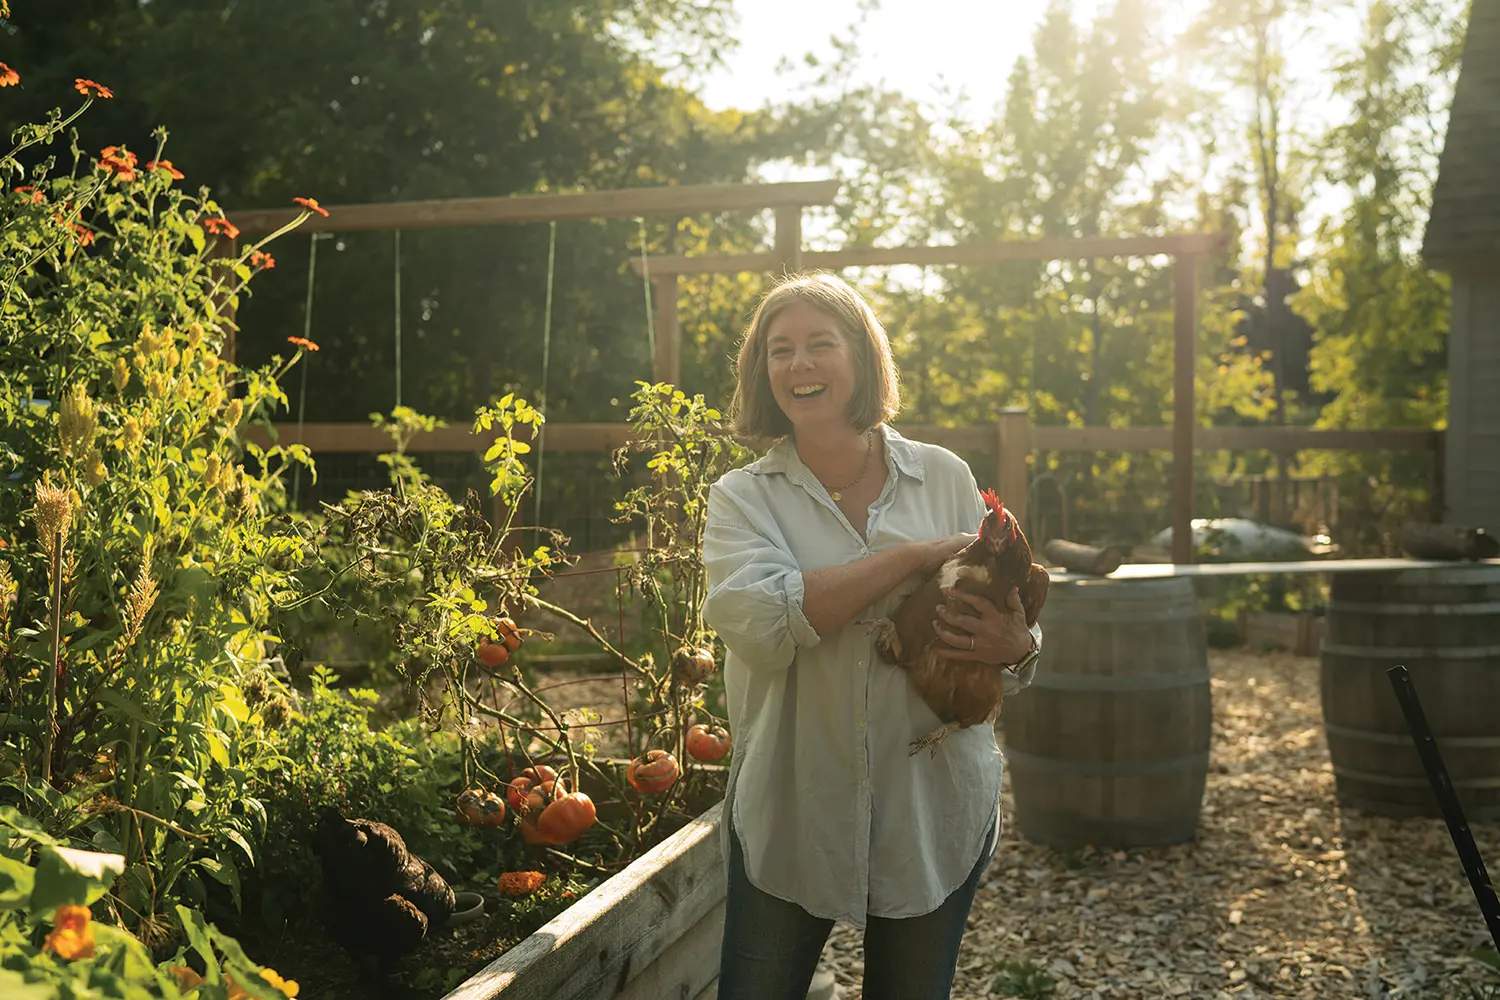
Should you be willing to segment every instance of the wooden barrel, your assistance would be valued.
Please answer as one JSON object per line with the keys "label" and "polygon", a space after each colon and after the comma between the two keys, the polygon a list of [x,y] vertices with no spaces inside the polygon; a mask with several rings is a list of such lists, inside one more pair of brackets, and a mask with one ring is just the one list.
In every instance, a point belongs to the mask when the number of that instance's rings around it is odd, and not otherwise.
{"label": "wooden barrel", "polygon": [[1334,574],[1321,655],[1321,693],[1324,718],[1339,802],[1364,812],[1389,816],[1440,816],[1440,810],[1385,671],[1398,664],[1407,666],[1436,742],[1468,820],[1500,820],[1500,564],[1474,564],[1386,573]]}
{"label": "wooden barrel", "polygon": [[1195,839],[1207,774],[1212,725],[1206,634],[1192,582],[1182,577],[1159,580],[1102,579],[1053,584],[1043,610],[1044,648],[1033,685],[1005,701],[1002,714],[1008,779],[1013,793],[1016,825],[1026,839],[1064,849],[1083,847],[1132,847],[1179,843]]}

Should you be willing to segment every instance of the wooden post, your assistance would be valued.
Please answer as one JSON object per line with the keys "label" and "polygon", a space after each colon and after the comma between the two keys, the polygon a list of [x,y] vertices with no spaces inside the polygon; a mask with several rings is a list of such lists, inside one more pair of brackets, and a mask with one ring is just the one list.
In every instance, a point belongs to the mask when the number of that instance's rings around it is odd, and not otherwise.
{"label": "wooden post", "polygon": [[774,255],[779,269],[786,274],[797,274],[802,269],[802,235],[801,230],[802,206],[780,206],[775,209]]}
{"label": "wooden post", "polygon": [[1192,529],[1191,525],[1194,503],[1195,349],[1196,321],[1196,275],[1198,256],[1190,254],[1176,256],[1174,263],[1174,373],[1172,551],[1174,564],[1189,564],[1193,562]]}
{"label": "wooden post", "polygon": [[681,375],[681,362],[680,355],[681,339],[678,311],[678,277],[674,274],[653,276],[655,343],[654,378],[656,382],[667,382],[680,387]]}
{"label": "wooden post", "polygon": [[1000,410],[996,428],[996,489],[1001,499],[1021,524],[1024,532],[1031,532],[1031,526],[1027,519],[1029,494],[1028,463],[1030,452],[1030,431],[1025,408],[1010,407]]}

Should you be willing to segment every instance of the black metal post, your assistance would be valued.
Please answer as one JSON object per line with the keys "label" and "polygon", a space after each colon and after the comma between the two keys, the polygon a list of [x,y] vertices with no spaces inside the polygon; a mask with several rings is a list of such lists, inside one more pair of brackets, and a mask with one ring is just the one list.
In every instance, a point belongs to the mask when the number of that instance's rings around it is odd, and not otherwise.
{"label": "black metal post", "polygon": [[1386,671],[1406,717],[1408,726],[1466,874],[1497,950],[1500,951],[1500,901],[1492,884],[1429,726],[1407,669],[1404,665],[1397,665]]}

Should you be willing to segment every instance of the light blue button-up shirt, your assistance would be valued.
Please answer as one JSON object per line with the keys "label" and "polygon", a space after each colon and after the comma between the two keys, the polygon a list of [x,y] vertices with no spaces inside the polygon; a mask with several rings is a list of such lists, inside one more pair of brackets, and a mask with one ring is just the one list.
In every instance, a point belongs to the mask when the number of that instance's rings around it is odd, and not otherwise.
{"label": "light blue button-up shirt", "polygon": [[[703,548],[709,588],[703,615],[726,645],[725,693],[735,744],[725,814],[741,844],[750,881],[767,893],[797,903],[813,915],[864,926],[868,916],[907,918],[933,911],[966,880],[979,856],[991,857],[996,842],[1002,763],[992,727],[981,725],[953,732],[936,753],[908,756],[908,744],[943,723],[916,693],[902,670],[879,659],[871,632],[857,622],[820,637],[803,614],[803,572],[850,562],[882,549],[976,530],[987,511],[968,465],[945,448],[908,440],[886,426],[887,482],[867,517],[867,538],[861,538],[787,439],[777,444],[762,459],[725,475],[711,488]],[[922,581],[915,574],[858,618],[889,616]],[[1006,677],[1007,695],[1030,684],[1036,669],[1035,659],[1020,675]]]}

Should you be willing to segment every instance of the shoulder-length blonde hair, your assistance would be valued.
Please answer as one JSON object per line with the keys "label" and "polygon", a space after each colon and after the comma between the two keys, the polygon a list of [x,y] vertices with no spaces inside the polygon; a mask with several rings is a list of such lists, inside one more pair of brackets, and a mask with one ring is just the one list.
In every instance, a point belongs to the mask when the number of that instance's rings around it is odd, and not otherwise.
{"label": "shoulder-length blonde hair", "polygon": [[733,432],[743,440],[772,441],[789,435],[794,428],[774,398],[768,375],[767,341],[770,326],[779,312],[796,303],[806,303],[833,318],[853,350],[856,369],[856,384],[847,415],[853,428],[863,432],[895,416],[900,408],[898,376],[886,332],[866,300],[853,288],[836,275],[818,272],[787,277],[765,294],[758,305],[740,347],[737,365],[737,384],[732,406]]}

